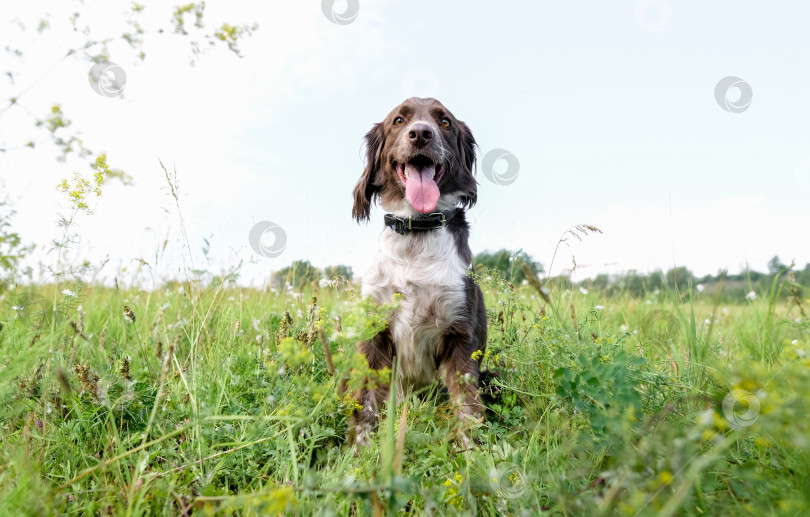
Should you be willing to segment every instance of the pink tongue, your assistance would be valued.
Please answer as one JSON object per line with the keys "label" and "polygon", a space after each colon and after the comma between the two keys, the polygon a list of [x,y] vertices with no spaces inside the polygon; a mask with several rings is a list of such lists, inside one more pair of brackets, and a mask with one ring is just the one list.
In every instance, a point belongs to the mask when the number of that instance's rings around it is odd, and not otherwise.
{"label": "pink tongue", "polygon": [[405,186],[406,190],[406,197],[414,209],[422,213],[429,213],[434,211],[439,201],[440,193],[438,186],[433,178],[436,168],[436,164],[420,167],[409,164],[405,164],[405,170],[408,175]]}

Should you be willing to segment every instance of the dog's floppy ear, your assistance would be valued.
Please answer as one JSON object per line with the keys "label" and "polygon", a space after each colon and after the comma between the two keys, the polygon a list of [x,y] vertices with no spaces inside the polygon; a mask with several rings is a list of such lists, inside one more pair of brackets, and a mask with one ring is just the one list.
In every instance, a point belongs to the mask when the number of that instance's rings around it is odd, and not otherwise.
{"label": "dog's floppy ear", "polygon": [[375,178],[381,166],[381,157],[385,139],[383,123],[377,123],[372,128],[365,136],[366,144],[366,165],[364,170],[353,191],[354,201],[352,216],[358,223],[364,220],[369,221],[371,206],[373,198],[379,190],[379,186],[374,184]]}
{"label": "dog's floppy ear", "polygon": [[477,202],[477,183],[475,179],[475,174],[476,152],[477,145],[469,127],[463,121],[457,121],[458,133],[458,147],[460,155],[460,165],[459,176],[457,181],[461,191],[464,193],[460,200],[464,208],[472,207]]}

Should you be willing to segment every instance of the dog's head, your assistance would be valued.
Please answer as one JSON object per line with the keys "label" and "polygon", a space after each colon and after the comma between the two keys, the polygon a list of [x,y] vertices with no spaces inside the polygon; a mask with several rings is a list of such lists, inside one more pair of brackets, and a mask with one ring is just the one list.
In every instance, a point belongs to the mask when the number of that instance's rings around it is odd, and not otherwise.
{"label": "dog's head", "polygon": [[366,136],[366,166],[354,190],[353,216],[358,222],[369,219],[371,206],[374,201],[379,200],[384,209],[402,215],[426,214],[459,206],[466,208],[475,204],[477,197],[477,184],[474,176],[476,143],[468,127],[435,99],[413,97],[405,101],[389,113],[383,122],[375,124]]}

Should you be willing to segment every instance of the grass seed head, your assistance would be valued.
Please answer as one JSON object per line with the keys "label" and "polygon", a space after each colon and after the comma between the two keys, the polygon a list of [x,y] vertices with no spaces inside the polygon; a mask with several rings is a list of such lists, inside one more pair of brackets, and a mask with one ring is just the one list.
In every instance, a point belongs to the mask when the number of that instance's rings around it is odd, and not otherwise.
{"label": "grass seed head", "polygon": [[91,371],[89,365],[80,365],[78,364],[74,366],[74,372],[77,376],[81,384],[83,391],[88,393],[92,398],[98,401],[98,384],[99,378],[95,373]]}

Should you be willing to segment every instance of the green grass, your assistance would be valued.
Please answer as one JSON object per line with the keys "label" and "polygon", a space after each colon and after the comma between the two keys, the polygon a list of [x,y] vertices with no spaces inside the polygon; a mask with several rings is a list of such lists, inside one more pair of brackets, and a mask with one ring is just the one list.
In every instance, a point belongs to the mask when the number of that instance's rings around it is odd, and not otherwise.
{"label": "green grass", "polygon": [[[367,366],[354,352],[353,343],[376,332],[386,312],[361,301],[355,287],[344,284],[300,295],[234,288],[204,288],[187,283],[154,292],[71,285],[76,297],[57,293],[58,309],[53,312],[54,286],[18,287],[0,292],[0,515],[102,514],[329,515],[536,515],[542,510],[549,515],[803,515],[810,509],[810,321],[777,300],[777,293],[760,293],[760,299],[726,306],[708,294],[663,292],[642,297],[552,290],[549,306],[529,287],[515,287],[488,276],[480,281],[487,297],[490,336],[484,365],[500,374],[488,389],[488,420],[473,432],[478,447],[462,452],[453,436],[457,426],[447,397],[437,388],[389,403],[371,446],[354,453],[344,439],[351,402],[339,393],[341,378],[357,379]],[[337,374],[329,373],[319,326],[328,340]],[[136,319],[124,317],[127,305]]]}

